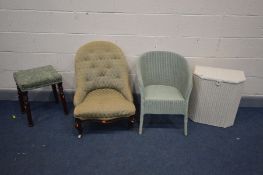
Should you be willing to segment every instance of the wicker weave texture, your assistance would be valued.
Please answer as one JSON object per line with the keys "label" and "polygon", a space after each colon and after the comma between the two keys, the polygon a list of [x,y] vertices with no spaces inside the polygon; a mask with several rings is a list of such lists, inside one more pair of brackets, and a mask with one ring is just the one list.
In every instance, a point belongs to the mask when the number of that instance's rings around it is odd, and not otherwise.
{"label": "wicker weave texture", "polygon": [[242,92],[244,84],[244,82],[238,83],[232,83],[220,82],[212,80],[206,80],[194,75],[194,84],[189,104],[189,116],[192,120],[196,122],[225,128],[233,125],[241,97]]}
{"label": "wicker weave texture", "polygon": [[144,114],[180,114],[184,115],[184,132],[186,136],[187,134],[188,108],[188,102],[192,87],[192,73],[185,58],[175,53],[164,51],[152,51],[146,53],[142,55],[138,61],[137,66],[137,71],[138,81],[141,97],[140,131],[139,132],[141,135],[142,130]]}

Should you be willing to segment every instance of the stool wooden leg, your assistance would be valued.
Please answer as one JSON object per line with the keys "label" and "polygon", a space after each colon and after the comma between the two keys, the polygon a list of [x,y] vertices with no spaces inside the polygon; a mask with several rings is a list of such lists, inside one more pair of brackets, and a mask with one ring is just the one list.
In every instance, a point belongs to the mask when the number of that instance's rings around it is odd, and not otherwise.
{"label": "stool wooden leg", "polygon": [[77,118],[75,118],[75,127],[78,131],[78,138],[81,138],[83,134],[83,130],[81,124],[81,120]]}
{"label": "stool wooden leg", "polygon": [[18,98],[19,98],[20,108],[22,113],[25,113],[24,102],[23,101],[23,97],[21,89],[17,86]]}
{"label": "stool wooden leg", "polygon": [[24,107],[26,114],[27,112],[28,125],[29,127],[33,127],[33,122],[31,112],[30,105],[28,99],[28,92],[22,92],[23,100]]}
{"label": "stool wooden leg", "polygon": [[58,95],[57,91],[56,84],[52,84],[52,88],[54,97],[57,104],[59,102],[58,99]]}
{"label": "stool wooden leg", "polygon": [[65,96],[63,90],[62,82],[57,84],[58,86],[60,96],[64,111],[65,114],[68,114],[67,104],[66,103]]}

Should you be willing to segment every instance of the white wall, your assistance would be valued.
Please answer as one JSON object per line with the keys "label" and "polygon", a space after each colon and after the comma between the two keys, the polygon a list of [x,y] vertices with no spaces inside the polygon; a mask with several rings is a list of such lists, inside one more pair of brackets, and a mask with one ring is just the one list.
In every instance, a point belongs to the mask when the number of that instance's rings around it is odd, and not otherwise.
{"label": "white wall", "polygon": [[135,77],[134,67],[135,61],[142,53],[152,50],[170,50],[181,54],[187,58],[192,66],[196,64],[238,69],[245,71],[247,81],[244,95],[249,96],[263,95],[263,0],[136,0],[30,0],[0,0],[0,89],[15,89],[12,73],[16,70],[51,64],[63,75],[65,89],[74,89],[74,54],[79,47],[87,42],[94,40],[109,40],[120,46],[126,54],[131,70],[131,78]]}

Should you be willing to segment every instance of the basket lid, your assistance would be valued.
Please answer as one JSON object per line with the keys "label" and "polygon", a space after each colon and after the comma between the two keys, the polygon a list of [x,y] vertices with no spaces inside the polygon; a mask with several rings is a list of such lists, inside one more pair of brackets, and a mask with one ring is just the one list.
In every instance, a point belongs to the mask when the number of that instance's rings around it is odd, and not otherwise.
{"label": "basket lid", "polygon": [[245,81],[246,79],[243,71],[238,70],[226,69],[218,68],[203,66],[195,66],[194,75],[195,75],[203,79],[209,80],[213,80],[221,82],[234,83],[240,83]]}

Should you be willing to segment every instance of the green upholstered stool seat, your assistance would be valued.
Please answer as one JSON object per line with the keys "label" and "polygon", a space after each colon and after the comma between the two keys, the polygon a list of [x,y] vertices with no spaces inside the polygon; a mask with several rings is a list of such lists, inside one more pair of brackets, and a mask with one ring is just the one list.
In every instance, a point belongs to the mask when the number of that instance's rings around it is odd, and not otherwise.
{"label": "green upholstered stool seat", "polygon": [[26,70],[22,70],[14,73],[14,78],[21,91],[26,91],[50,85],[55,84],[62,82],[62,77],[51,65],[47,65],[49,66],[45,66],[31,69]]}
{"label": "green upholstered stool seat", "polygon": [[62,76],[50,65],[47,66],[46,66],[25,70],[21,70],[13,74],[17,87],[19,100],[22,114],[23,113],[27,113],[28,124],[31,128],[33,126],[33,122],[31,112],[30,106],[28,98],[28,90],[32,90],[38,88],[51,85],[56,102],[58,102],[58,98],[57,89],[58,88],[61,101],[64,109],[64,113],[68,115],[68,112],[62,85]]}

